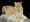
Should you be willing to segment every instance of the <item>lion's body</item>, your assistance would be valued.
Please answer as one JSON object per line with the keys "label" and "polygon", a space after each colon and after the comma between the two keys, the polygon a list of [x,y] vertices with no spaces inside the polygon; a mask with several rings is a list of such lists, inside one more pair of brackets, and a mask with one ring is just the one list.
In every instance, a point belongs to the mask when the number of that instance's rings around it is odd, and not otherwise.
{"label": "lion's body", "polygon": [[[4,16],[1,17],[4,17],[7,16],[8,19],[7,20],[9,19],[10,20],[9,18],[17,20],[16,19],[24,19],[25,20],[28,19],[26,16],[24,16],[24,14],[23,14],[23,8],[21,2],[20,3],[19,2],[18,3],[15,3],[15,6],[13,7],[13,6],[3,6],[3,8],[2,9],[4,9],[2,12],[5,12],[6,14],[4,14]],[[6,10],[4,11],[4,10]],[[9,17],[8,16],[9,16]],[[13,21],[12,21],[13,22]]]}

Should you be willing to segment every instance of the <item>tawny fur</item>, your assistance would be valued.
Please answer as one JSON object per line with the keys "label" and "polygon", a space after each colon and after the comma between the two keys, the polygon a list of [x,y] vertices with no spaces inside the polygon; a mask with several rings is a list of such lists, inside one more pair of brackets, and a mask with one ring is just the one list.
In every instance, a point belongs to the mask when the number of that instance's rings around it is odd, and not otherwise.
{"label": "tawny fur", "polygon": [[[16,2],[14,7],[12,6],[6,6],[2,7],[5,9],[6,14],[5,15],[9,16],[14,15],[18,18],[24,18],[25,16],[23,14],[23,9],[22,4],[18,2],[17,4]],[[16,12],[17,6],[18,8],[20,11],[21,12],[17,12],[16,14]],[[19,13],[20,13],[20,14],[19,15]]]}

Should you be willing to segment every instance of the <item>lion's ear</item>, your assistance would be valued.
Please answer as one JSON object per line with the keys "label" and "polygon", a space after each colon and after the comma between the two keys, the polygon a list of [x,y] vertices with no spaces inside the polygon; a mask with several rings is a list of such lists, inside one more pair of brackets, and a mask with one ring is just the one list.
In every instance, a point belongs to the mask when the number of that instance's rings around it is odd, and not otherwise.
{"label": "lion's ear", "polygon": [[22,0],[20,3],[23,4]]}
{"label": "lion's ear", "polygon": [[18,3],[14,2],[15,5],[18,5],[16,4]]}

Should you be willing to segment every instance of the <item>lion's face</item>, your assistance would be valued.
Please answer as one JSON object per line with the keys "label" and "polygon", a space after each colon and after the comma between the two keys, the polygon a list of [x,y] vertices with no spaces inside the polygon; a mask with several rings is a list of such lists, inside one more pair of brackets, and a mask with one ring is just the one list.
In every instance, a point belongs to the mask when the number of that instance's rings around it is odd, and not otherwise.
{"label": "lion's face", "polygon": [[15,6],[17,7],[21,7],[22,6],[22,2],[18,2],[16,3],[15,1]]}

